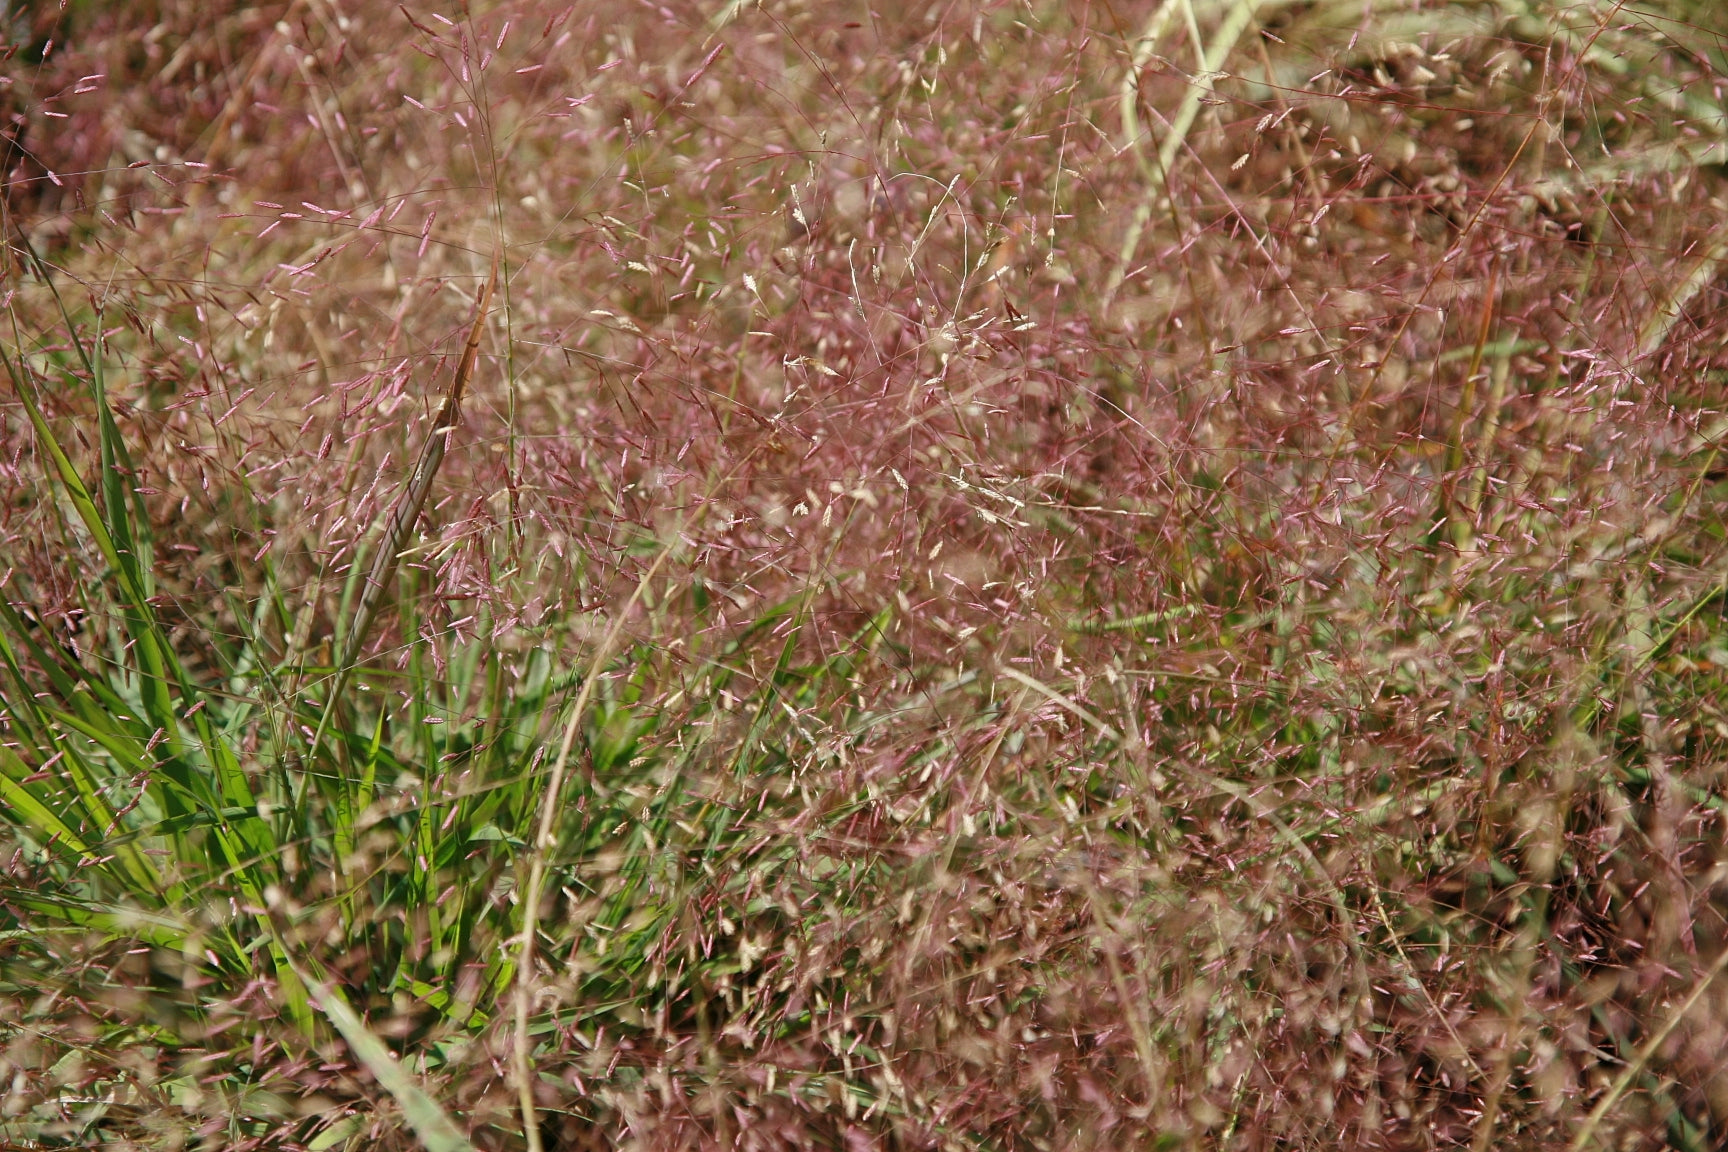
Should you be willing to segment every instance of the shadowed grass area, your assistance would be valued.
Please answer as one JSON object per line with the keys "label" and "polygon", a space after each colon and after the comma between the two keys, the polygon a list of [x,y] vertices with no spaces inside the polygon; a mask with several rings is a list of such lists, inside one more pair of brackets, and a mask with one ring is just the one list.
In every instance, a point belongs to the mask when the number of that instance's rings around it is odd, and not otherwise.
{"label": "shadowed grass area", "polygon": [[0,1141],[21,1147],[353,1149],[816,1148],[1718,1148],[1728,1127],[1725,555],[1723,21],[1712,5],[1409,0],[944,6],[486,4],[447,9],[322,0],[200,7],[21,6],[7,16],[0,514]]}

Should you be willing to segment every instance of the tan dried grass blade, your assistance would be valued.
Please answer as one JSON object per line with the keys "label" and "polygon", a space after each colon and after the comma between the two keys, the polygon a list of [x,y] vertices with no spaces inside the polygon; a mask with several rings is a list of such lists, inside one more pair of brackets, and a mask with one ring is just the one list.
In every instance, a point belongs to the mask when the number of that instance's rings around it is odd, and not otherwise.
{"label": "tan dried grass blade", "polygon": [[476,304],[475,314],[464,352],[403,495],[392,512],[380,540],[337,665],[339,676],[345,675],[357,661],[386,590],[393,580],[404,542],[417,521],[433,481],[447,451],[448,442],[460,420],[462,399],[475,365],[499,271],[495,261],[492,273]]}

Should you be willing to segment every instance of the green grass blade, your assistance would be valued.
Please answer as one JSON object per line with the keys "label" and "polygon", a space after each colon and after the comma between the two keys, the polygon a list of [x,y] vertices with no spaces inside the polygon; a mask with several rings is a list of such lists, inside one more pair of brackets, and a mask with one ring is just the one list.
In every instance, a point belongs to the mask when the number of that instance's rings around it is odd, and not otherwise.
{"label": "green grass blade", "polygon": [[290,960],[290,967],[308,990],[314,1003],[341,1035],[355,1055],[402,1108],[406,1118],[429,1152],[476,1152],[474,1146],[461,1132],[449,1116],[402,1065],[381,1038],[369,1029],[337,987],[311,978]]}
{"label": "green grass blade", "polygon": [[0,748],[0,799],[14,818],[34,830],[50,842],[65,845],[80,857],[82,863],[87,863],[97,856],[70,827],[27,787],[14,778],[13,773],[23,767],[9,750]]}

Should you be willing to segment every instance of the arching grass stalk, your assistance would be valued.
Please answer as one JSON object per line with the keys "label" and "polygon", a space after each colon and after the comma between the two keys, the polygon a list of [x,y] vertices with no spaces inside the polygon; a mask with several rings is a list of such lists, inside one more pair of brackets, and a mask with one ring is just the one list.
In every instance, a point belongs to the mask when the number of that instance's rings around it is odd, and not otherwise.
{"label": "arching grass stalk", "polygon": [[534,838],[528,859],[528,876],[522,891],[522,929],[519,939],[514,998],[515,1027],[512,1055],[528,1152],[543,1152],[533,1094],[528,1027],[531,1008],[535,942],[539,924],[538,908],[546,874],[548,852],[555,844],[553,827],[575,737],[601,671],[614,648],[629,615],[672,551],[673,543],[664,544],[617,615],[591,659],[575,699],[570,706],[548,784],[542,796]]}
{"label": "arching grass stalk", "polygon": [[1581,1125],[1569,1147],[1569,1152],[1581,1152],[1591,1146],[1601,1122],[1618,1102],[1632,1082],[1640,1075],[1673,1031],[1688,1015],[1728,965],[1728,949],[1724,949],[1712,964],[1698,979],[1686,999],[1673,1009],[1660,1026],[1655,1030]]}
{"label": "arching grass stalk", "polygon": [[[533,969],[541,899],[550,851],[556,844],[553,829],[575,739],[600,674],[616,646],[625,622],[682,537],[682,524],[663,545],[612,622],[590,660],[566,719],[548,783],[542,797],[528,859],[528,875],[521,888],[522,928],[519,937],[514,989],[514,1032],[512,1048],[512,1071],[516,1080],[525,1138],[529,1152],[543,1152],[533,1089],[529,1027],[532,1004]],[[760,450],[759,444],[724,475],[712,478],[708,496],[745,470]]]}

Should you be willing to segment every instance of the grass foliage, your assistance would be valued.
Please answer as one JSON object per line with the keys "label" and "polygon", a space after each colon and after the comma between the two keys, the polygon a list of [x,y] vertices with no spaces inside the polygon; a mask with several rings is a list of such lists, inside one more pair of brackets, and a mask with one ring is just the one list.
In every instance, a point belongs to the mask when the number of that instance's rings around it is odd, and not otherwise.
{"label": "grass foliage", "polygon": [[585,5],[505,0],[443,10],[351,0],[71,3],[6,7],[0,471],[0,1136],[11,1148],[458,1149],[1720,1148],[1728,1136],[1728,550],[1724,537],[1728,25],[1714,4],[1681,0],[1216,0],[867,6],[789,1]]}

